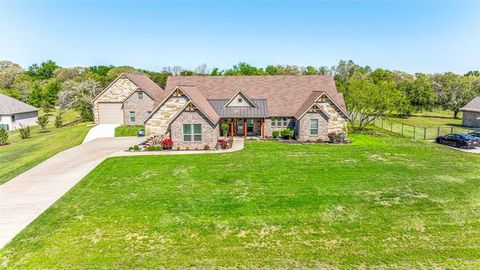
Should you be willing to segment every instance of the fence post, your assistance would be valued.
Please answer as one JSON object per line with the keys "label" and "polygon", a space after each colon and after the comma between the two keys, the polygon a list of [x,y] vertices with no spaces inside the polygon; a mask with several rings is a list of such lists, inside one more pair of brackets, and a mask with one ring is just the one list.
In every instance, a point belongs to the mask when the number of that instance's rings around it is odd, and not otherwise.
{"label": "fence post", "polygon": [[413,133],[413,137],[415,140],[416,136],[416,127],[414,124],[413,128],[414,126]]}
{"label": "fence post", "polygon": [[424,140],[426,140],[426,135],[427,129],[428,128],[424,127]]}
{"label": "fence post", "polygon": [[449,133],[453,133],[453,127],[451,127],[451,132]]}
{"label": "fence post", "polygon": [[437,130],[437,137],[440,136],[440,127],[438,127]]}

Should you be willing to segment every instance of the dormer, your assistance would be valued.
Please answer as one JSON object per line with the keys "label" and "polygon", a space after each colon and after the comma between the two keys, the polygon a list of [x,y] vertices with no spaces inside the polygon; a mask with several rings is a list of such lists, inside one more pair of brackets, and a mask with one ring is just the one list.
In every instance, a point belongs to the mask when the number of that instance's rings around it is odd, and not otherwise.
{"label": "dormer", "polygon": [[225,104],[225,107],[251,107],[256,108],[256,107],[255,103],[242,92],[242,90],[238,90],[234,96]]}

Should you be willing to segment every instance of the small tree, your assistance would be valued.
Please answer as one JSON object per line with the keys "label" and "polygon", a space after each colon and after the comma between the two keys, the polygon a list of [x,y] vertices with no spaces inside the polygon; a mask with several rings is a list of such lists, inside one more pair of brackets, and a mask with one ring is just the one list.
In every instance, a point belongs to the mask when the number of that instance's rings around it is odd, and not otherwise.
{"label": "small tree", "polygon": [[48,116],[46,115],[42,115],[44,116],[39,116],[37,120],[37,123],[41,126],[42,132],[46,132],[46,127],[49,121]]}
{"label": "small tree", "polygon": [[63,113],[61,110],[55,117],[55,119],[54,124],[56,128],[59,128],[63,126]]}
{"label": "small tree", "polygon": [[28,126],[21,126],[19,129],[20,136],[22,139],[26,139],[30,138],[30,127]]}
{"label": "small tree", "polygon": [[221,124],[221,128],[225,137],[226,139],[228,135],[228,131],[230,127],[230,121],[228,120],[226,121]]}
{"label": "small tree", "polygon": [[8,138],[9,136],[6,130],[2,128],[0,128],[0,145],[6,145],[8,142]]}

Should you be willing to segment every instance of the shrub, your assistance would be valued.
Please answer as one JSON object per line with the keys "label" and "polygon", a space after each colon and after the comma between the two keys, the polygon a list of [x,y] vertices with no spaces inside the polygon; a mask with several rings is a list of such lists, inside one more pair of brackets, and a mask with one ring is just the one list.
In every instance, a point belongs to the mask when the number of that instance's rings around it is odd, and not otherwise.
{"label": "shrub", "polygon": [[149,151],[161,151],[163,148],[161,146],[157,146],[154,145],[146,147],[146,150]]}
{"label": "shrub", "polygon": [[272,134],[273,139],[274,138],[278,138],[278,137],[280,133],[280,131],[273,131]]}
{"label": "shrub", "polygon": [[28,126],[24,126],[26,127],[21,126],[19,129],[19,133],[21,138],[23,139],[27,139],[30,138],[30,127]]}
{"label": "shrub", "polygon": [[288,128],[287,128],[283,130],[282,129],[281,134],[283,139],[288,139],[293,138],[294,132],[292,129]]}
{"label": "shrub", "polygon": [[134,151],[139,151],[140,149],[139,145],[134,145],[133,148]]}
{"label": "shrub", "polygon": [[63,126],[63,123],[62,114],[60,113],[56,115],[55,118],[54,124],[56,128],[59,128]]}
{"label": "shrub", "polygon": [[129,147],[128,151],[129,149],[129,151],[133,151],[133,147]]}
{"label": "shrub", "polygon": [[173,145],[173,141],[172,140],[167,138],[168,139],[164,139],[161,143],[163,149],[166,150],[172,149]]}
{"label": "shrub", "polygon": [[6,145],[8,142],[8,138],[9,136],[6,130],[2,128],[0,128],[0,145]]}
{"label": "shrub", "polygon": [[210,147],[207,143],[204,147],[204,150],[210,150]]}
{"label": "shrub", "polygon": [[46,115],[42,115],[44,116],[40,116],[37,118],[37,122],[40,126],[42,130],[42,132],[45,132],[46,131],[46,127],[49,121],[48,116]]}
{"label": "shrub", "polygon": [[337,140],[337,133],[335,132],[332,132],[328,133],[329,142],[331,143],[335,143]]}
{"label": "shrub", "polygon": [[218,141],[218,145],[219,145],[221,149],[227,149],[228,146],[228,142],[225,140],[220,140]]}

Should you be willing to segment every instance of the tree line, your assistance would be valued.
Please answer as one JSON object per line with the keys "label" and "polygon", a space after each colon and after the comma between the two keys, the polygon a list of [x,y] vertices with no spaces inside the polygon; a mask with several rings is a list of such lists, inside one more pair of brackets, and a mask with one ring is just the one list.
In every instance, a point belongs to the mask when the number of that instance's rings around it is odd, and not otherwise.
{"label": "tree line", "polygon": [[337,87],[344,95],[351,118],[351,123],[354,128],[361,129],[376,117],[391,115],[402,115],[407,116],[415,112],[439,108],[453,111],[454,118],[458,116],[459,109],[476,96],[480,95],[480,71],[471,71],[463,75],[450,72],[431,74],[422,73],[410,74],[406,72],[379,68],[374,70],[367,66],[362,66],[350,61],[341,60],[338,64],[331,67],[323,66],[269,65],[265,67],[256,67],[246,63],[239,63],[227,69],[209,68],[205,63],[193,69],[185,69],[179,66],[165,67],[160,71],[150,71],[127,66],[98,66],[66,68],[60,66],[51,60],[38,64],[34,64],[25,69],[15,63],[8,61],[0,61],[0,92],[26,102],[47,112],[56,107],[79,110],[83,120],[93,120],[92,100],[105,87],[120,74],[127,71],[143,72],[163,88],[168,76],[191,76],[195,75],[206,76],[275,75],[329,75],[334,77]]}

